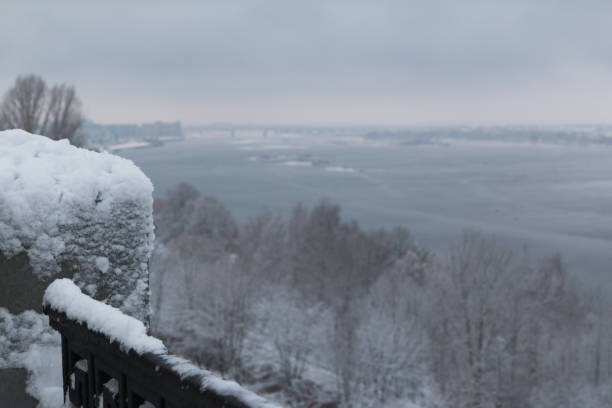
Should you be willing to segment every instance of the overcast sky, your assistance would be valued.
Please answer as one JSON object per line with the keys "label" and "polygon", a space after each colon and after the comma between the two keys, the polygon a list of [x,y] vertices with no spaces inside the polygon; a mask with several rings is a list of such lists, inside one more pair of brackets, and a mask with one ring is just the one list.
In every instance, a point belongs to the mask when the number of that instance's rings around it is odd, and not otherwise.
{"label": "overcast sky", "polygon": [[612,1],[487,0],[411,1],[299,1],[279,0],[166,2],[106,1],[102,2],[34,1],[13,2],[3,0],[0,5],[0,90],[5,91],[19,74],[38,73],[50,82],[66,82],[75,85],[89,119],[104,123],[179,119],[188,124],[222,121],[272,123],[358,124],[474,124],[612,122]]}

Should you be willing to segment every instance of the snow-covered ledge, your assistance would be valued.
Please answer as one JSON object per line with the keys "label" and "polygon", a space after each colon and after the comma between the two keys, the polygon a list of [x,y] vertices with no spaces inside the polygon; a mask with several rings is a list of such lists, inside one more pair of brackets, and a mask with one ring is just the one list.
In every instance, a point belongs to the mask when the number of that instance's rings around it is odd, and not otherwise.
{"label": "snow-covered ledge", "polygon": [[43,300],[44,312],[48,314],[51,326],[60,332],[62,338],[63,372],[64,392],[68,391],[69,398],[75,406],[99,406],[124,406],[129,400],[129,406],[164,407],[181,407],[185,406],[207,408],[221,407],[232,408],[277,408],[278,406],[243,388],[235,382],[225,380],[206,370],[200,369],[185,359],[167,354],[166,348],[160,340],[147,335],[146,329],[143,323],[113,307],[97,301],[86,295],[69,279],[58,279],[47,288]]}
{"label": "snow-covered ledge", "polygon": [[152,211],[152,184],[142,171],[130,161],[107,153],[99,153],[71,146],[66,140],[56,141],[20,130],[0,131],[0,305],[13,313],[20,313],[28,309],[39,309],[42,293],[49,282],[56,277],[70,277],[91,296],[120,308],[125,312],[140,319],[146,319],[148,312],[148,263],[154,238]]}

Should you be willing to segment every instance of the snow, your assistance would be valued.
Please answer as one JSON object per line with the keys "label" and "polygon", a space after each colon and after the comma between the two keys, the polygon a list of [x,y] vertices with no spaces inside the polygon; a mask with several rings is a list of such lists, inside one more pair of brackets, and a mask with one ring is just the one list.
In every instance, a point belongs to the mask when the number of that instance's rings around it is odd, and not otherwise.
{"label": "snow", "polygon": [[14,365],[20,361],[18,357],[21,353],[25,352],[35,343],[45,346],[49,345],[59,347],[60,341],[60,335],[48,326],[48,317],[29,310],[18,315],[13,315],[6,309],[0,307],[0,368],[11,367],[21,367],[21,365]]}
{"label": "snow", "polygon": [[59,334],[49,327],[47,316],[30,311],[24,312],[18,315],[11,314],[5,308],[0,308],[0,369],[8,367],[19,368],[25,368],[29,374],[25,391],[40,401],[39,408],[55,408],[63,406],[62,369],[60,338]]}
{"label": "snow", "polygon": [[56,280],[48,287],[43,298],[43,305],[47,306],[56,311],[65,313],[68,318],[87,324],[90,330],[106,335],[112,341],[116,341],[124,352],[132,350],[139,354],[149,353],[156,354],[165,354],[167,350],[161,340],[147,335],[146,327],[141,321],[123,313],[118,309],[97,301],[86,295],[70,280],[65,278]]}
{"label": "snow", "polygon": [[109,267],[109,262],[108,258],[104,257],[97,257],[95,261],[96,265],[96,266],[100,272],[104,274],[108,271]]}
{"label": "snow", "polygon": [[278,405],[244,388],[237,383],[233,381],[226,380],[219,377],[210,371],[199,368],[190,361],[177,356],[167,355],[162,357],[182,379],[195,376],[200,377],[201,385],[201,391],[211,390],[220,395],[233,397],[246,404],[247,406],[255,408],[279,408]]}
{"label": "snow", "polygon": [[82,371],[87,372],[88,372],[88,364],[87,360],[83,359],[80,360],[79,360],[75,363],[75,367]]}
{"label": "snow", "polygon": [[115,151],[127,149],[140,148],[147,147],[151,146],[151,143],[147,142],[143,142],[133,141],[132,142],[128,142],[119,144],[110,145],[107,147],[111,150]]}
{"label": "snow", "polygon": [[52,408],[63,407],[62,365],[61,348],[58,346],[46,346],[37,344],[33,344],[27,351],[21,355],[24,367],[30,373],[27,383],[26,392],[39,400],[38,408]]}
{"label": "snow", "polygon": [[119,390],[119,385],[118,381],[114,378],[112,378],[104,384],[104,387],[108,389],[108,390],[113,396],[113,397],[118,394]]}
{"label": "snow", "polygon": [[[0,253],[9,258],[23,252],[27,253],[34,274],[41,279],[47,279],[61,272],[74,273],[74,279],[81,288],[95,283],[96,296],[139,318],[144,318],[147,310],[148,262],[153,246],[152,184],[142,171],[130,161],[107,153],[98,153],[70,145],[67,140],[56,141],[20,130],[0,131],[0,240]],[[108,271],[121,271],[117,279],[105,279],[101,276]],[[66,264],[74,270],[63,270]],[[134,284],[139,280],[143,281],[145,285]]]}

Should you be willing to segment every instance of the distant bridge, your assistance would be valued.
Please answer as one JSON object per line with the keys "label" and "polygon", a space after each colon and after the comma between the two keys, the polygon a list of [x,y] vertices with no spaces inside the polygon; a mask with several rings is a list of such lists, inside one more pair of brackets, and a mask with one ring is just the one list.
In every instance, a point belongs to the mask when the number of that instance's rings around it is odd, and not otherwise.
{"label": "distant bridge", "polygon": [[233,137],[239,132],[260,132],[264,137],[275,134],[321,135],[330,135],[334,136],[353,135],[361,135],[378,128],[374,127],[342,126],[305,126],[297,125],[293,126],[287,125],[270,125],[248,124],[214,124],[198,126],[184,127],[188,131],[200,133],[209,132],[224,132]]}

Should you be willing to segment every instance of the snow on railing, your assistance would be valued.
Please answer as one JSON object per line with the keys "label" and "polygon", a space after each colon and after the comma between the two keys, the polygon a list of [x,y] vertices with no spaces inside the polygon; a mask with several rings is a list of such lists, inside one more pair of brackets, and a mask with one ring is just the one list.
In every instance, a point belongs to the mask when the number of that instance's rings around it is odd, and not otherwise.
{"label": "snow on railing", "polygon": [[236,408],[279,408],[276,404],[270,402],[245,389],[233,381],[224,380],[209,371],[201,369],[187,360],[169,354],[160,340],[147,335],[145,326],[137,319],[127,316],[117,309],[84,295],[74,283],[67,279],[58,279],[47,288],[43,301],[44,312],[49,316],[50,325],[62,335],[62,363],[64,394],[68,394],[71,403],[78,407],[92,407],[116,408],[131,407],[180,408],[184,407],[213,408],[217,407]]}

